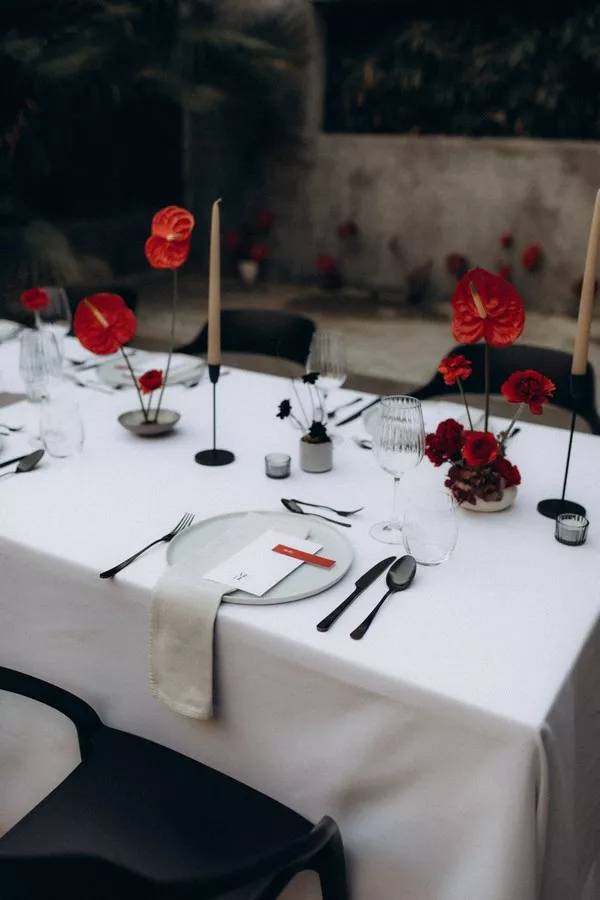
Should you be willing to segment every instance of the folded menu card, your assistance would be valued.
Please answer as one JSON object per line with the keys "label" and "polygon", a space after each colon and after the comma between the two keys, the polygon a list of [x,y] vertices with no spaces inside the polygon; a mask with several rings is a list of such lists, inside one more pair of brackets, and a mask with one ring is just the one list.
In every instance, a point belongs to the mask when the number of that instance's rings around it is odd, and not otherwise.
{"label": "folded menu card", "polygon": [[[305,554],[314,555],[322,548],[322,544],[295,537],[291,539],[289,534],[274,530],[269,530],[218,565],[204,574],[203,578],[233,588],[239,589],[256,596],[262,596],[272,587],[290,574],[306,561]],[[290,549],[303,555],[295,556],[290,553]],[[281,553],[281,546],[286,548],[287,552]]]}

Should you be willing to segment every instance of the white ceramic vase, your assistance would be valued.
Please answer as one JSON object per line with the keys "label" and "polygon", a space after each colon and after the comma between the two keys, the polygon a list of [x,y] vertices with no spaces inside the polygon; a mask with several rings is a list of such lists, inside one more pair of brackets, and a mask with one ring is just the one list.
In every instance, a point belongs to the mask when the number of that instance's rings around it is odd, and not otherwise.
{"label": "white ceramic vase", "polygon": [[333,443],[329,440],[322,443],[314,443],[301,439],[299,456],[300,468],[304,471],[310,473],[321,473],[331,470],[333,463]]}
{"label": "white ceramic vase", "polygon": [[498,512],[507,509],[514,503],[518,490],[516,486],[510,486],[505,488],[501,499],[496,501],[486,501],[477,497],[475,503],[464,502],[460,504],[461,508],[471,511],[481,513],[487,513]]}
{"label": "white ceramic vase", "polygon": [[253,284],[256,282],[259,272],[259,264],[254,260],[248,259],[250,260],[241,260],[238,264],[238,269],[240,276],[244,282],[249,285]]}

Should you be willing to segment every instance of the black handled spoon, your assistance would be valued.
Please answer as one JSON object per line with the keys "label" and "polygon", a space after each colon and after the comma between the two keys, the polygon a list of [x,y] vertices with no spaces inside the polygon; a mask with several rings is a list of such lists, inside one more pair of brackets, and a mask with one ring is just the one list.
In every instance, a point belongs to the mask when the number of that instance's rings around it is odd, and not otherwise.
{"label": "black handled spoon", "polygon": [[350,635],[354,640],[358,640],[362,638],[369,628],[377,613],[385,601],[392,593],[402,591],[408,588],[414,579],[416,573],[417,565],[416,561],[411,555],[405,555],[399,559],[392,565],[387,574],[386,579],[388,590],[383,597],[371,612],[357,628],[352,631]]}
{"label": "black handled spoon", "polygon": [[15,469],[9,472],[3,473],[0,478],[9,475],[28,472],[35,468],[44,455],[45,451],[43,449],[39,449],[21,459]]}
{"label": "black handled spoon", "polygon": [[313,513],[308,513],[306,510],[302,509],[296,501],[282,498],[281,502],[289,512],[304,515],[310,515],[316,518],[322,519],[326,521],[340,526],[350,528],[351,524],[346,522],[340,521]]}

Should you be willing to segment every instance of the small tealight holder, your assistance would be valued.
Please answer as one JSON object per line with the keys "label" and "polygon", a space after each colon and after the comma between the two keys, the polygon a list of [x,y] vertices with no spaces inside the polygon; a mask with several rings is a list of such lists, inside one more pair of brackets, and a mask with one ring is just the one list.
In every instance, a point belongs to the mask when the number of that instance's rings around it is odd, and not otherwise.
{"label": "small tealight holder", "polygon": [[588,519],[584,516],[572,513],[565,513],[559,515],[556,520],[555,533],[556,540],[565,545],[576,546],[584,544],[586,540],[589,523]]}
{"label": "small tealight holder", "polygon": [[265,471],[267,476],[274,479],[283,479],[289,477],[291,465],[291,456],[281,453],[270,453],[265,456]]}

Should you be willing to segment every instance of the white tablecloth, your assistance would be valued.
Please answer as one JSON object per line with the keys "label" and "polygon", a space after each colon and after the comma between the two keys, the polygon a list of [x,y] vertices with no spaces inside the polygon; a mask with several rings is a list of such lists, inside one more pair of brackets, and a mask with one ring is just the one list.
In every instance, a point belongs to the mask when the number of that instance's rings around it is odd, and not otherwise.
{"label": "white tablecloth", "polygon": [[[392,483],[371,455],[349,440],[361,423],[345,426],[332,473],[308,476],[297,468],[297,433],[274,416],[280,399],[294,396],[287,381],[236,370],[219,383],[219,444],[236,452],[235,464],[217,470],[196,465],[193,453],[210,445],[211,390],[209,384],[166,389],[166,404],[183,414],[177,433],[159,440],[136,439],[119,427],[116,415],[136,405],[131,391],[109,396],[73,386],[68,389],[80,403],[87,432],[83,454],[60,462],[47,457],[36,472],[0,481],[0,661],[69,688],[95,706],[107,723],[156,740],[237,777],[315,820],[327,812],[339,822],[349,855],[354,900],[587,900],[600,896],[592,869],[599,852],[600,692],[598,682],[599,543],[598,438],[576,435],[568,495],[587,505],[592,524],[585,547],[565,548],[553,539],[553,523],[536,514],[536,501],[560,492],[568,434],[528,424],[510,444],[510,456],[524,476],[515,507],[503,514],[482,516],[461,512],[459,541],[453,559],[436,569],[420,569],[411,590],[387,602],[365,639],[354,643],[348,634],[381,596],[381,583],[371,586],[327,634],[318,633],[314,625],[350,592],[356,578],[390,550],[368,537],[369,526],[390,513]],[[222,605],[217,622],[218,718],[206,724],[184,718],[150,697],[147,672],[149,592],[166,564],[164,547],[153,549],[113,582],[99,581],[97,574],[167,530],[188,510],[200,518],[234,510],[278,509],[283,495],[345,508],[367,506],[348,531],[356,556],[350,574],[328,593],[298,603],[263,607]],[[75,758],[73,737],[23,701],[6,703],[0,709],[0,825],[6,827],[31,805]],[[285,482],[264,477],[264,453],[289,450],[294,457],[293,476]],[[16,341],[0,346],[2,388],[19,390]],[[404,481],[405,493],[444,477],[426,461]],[[0,421],[36,423],[37,409],[24,404],[3,410]],[[307,878],[289,889],[285,897],[319,897],[312,881]],[[429,403],[425,413],[430,427],[457,408]],[[0,457],[16,456],[27,440],[14,435]]]}

